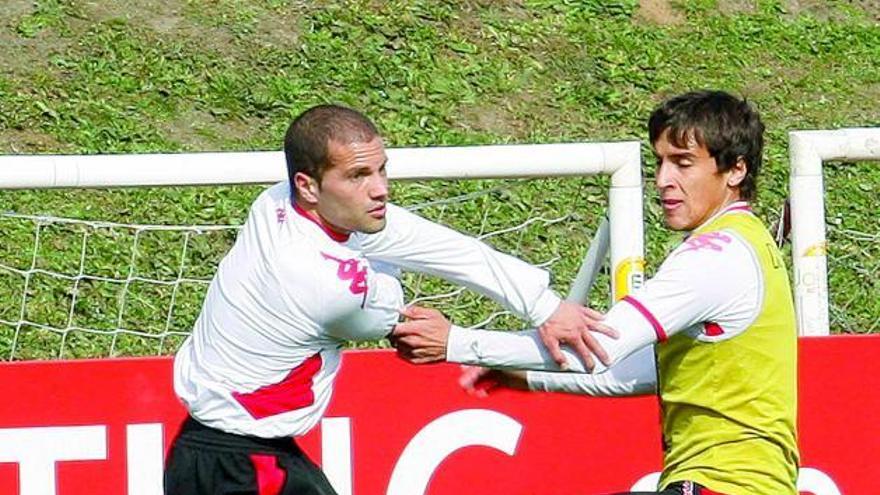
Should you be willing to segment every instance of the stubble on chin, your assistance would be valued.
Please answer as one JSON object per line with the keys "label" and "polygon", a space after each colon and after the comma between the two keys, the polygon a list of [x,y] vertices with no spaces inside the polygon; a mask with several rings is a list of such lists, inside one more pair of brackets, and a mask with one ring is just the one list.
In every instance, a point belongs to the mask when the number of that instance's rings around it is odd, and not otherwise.
{"label": "stubble on chin", "polygon": [[362,226],[361,232],[367,234],[373,234],[381,232],[386,227],[387,221],[383,218],[382,220],[369,222],[369,223]]}

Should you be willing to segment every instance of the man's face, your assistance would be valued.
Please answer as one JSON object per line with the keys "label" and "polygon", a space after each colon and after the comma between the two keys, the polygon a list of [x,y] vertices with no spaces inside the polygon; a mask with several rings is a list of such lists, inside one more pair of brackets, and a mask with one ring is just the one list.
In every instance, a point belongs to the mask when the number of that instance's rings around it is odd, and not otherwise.
{"label": "man's face", "polygon": [[321,180],[318,194],[317,211],[322,220],[337,231],[348,233],[354,231],[369,233],[380,232],[385,226],[385,207],[389,192],[385,168],[387,158],[382,140],[379,136],[366,143],[342,143],[331,141],[328,146],[328,165]]}
{"label": "man's face", "polygon": [[665,130],[653,145],[657,163],[655,183],[659,193],[666,223],[671,230],[694,230],[731,202],[739,199],[738,188],[729,187],[728,182],[736,166],[725,172],[718,172],[716,161],[705,146],[699,145],[693,136],[688,137],[686,148],[679,148],[669,141],[668,130]]}

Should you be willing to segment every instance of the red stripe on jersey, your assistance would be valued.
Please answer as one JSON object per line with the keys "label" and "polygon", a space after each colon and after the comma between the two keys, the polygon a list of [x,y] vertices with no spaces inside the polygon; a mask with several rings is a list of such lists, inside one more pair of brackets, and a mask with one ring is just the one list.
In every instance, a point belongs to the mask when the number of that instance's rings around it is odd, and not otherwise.
{"label": "red stripe on jersey", "polygon": [[332,239],[337,242],[347,242],[350,236],[350,233],[342,233],[334,230],[323,223],[319,219],[307,212],[298,205],[294,203],[293,206],[295,212],[314,223],[320,228]]}
{"label": "red stripe on jersey", "polygon": [[322,359],[320,354],[315,354],[294,369],[280,382],[265,386],[248,393],[232,392],[232,396],[244,407],[253,418],[259,419],[280,414],[309,406],[314,404],[313,377],[322,368]]}
{"label": "red stripe on jersey", "polygon": [[711,322],[704,322],[704,334],[708,336],[719,336],[724,334],[723,329],[717,323]]}
{"label": "red stripe on jersey", "polygon": [[640,302],[631,296],[625,296],[622,300],[630,304],[643,315],[652,326],[654,330],[659,342],[664,342],[668,337],[663,327],[650,311]]}
{"label": "red stripe on jersey", "polygon": [[250,458],[254,467],[257,483],[258,490],[257,495],[279,495],[284,486],[286,475],[285,471],[278,466],[276,457],[271,455],[252,454]]}

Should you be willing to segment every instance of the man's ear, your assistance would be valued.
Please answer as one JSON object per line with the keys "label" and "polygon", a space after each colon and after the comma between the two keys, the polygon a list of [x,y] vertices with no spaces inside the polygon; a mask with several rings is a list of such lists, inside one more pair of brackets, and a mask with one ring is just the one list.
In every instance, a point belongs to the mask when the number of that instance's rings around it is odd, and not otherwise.
{"label": "man's ear", "polygon": [[747,175],[747,166],[743,157],[738,157],[737,161],[729,171],[727,182],[728,187],[741,187],[742,183]]}
{"label": "man's ear", "polygon": [[294,186],[296,190],[297,196],[307,203],[314,204],[318,202],[318,198],[320,193],[320,189],[317,180],[301,172],[297,172],[294,176]]}

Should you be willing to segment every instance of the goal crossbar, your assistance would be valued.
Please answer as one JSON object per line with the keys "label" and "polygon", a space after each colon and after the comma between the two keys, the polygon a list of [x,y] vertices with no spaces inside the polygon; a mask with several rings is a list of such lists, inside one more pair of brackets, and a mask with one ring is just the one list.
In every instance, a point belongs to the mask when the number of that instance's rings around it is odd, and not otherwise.
{"label": "goal crossbar", "polygon": [[[644,229],[640,142],[534,144],[409,148],[387,149],[389,178],[399,180],[442,179],[506,179],[594,175],[601,174],[611,176],[608,212],[610,223],[610,250],[612,273],[612,297],[618,299],[644,282]],[[286,179],[285,159],[281,151],[256,151],[252,152],[233,152],[91,155],[0,155],[0,189],[46,188],[91,188],[250,184],[265,184]]]}
{"label": "goal crossbar", "polygon": [[[279,151],[254,151],[250,152],[224,152],[103,155],[0,155],[0,188],[73,188],[253,184],[278,182],[286,177],[284,154]],[[612,175],[615,186],[631,186],[640,181],[639,142],[619,142],[615,143],[574,143],[519,145],[497,145],[452,147],[388,148],[388,173],[390,179],[442,179],[519,178],[600,174]]]}

